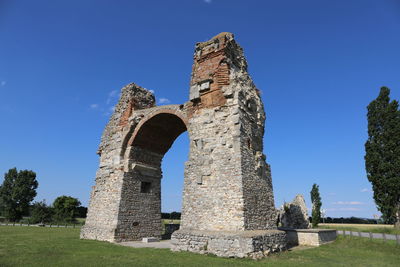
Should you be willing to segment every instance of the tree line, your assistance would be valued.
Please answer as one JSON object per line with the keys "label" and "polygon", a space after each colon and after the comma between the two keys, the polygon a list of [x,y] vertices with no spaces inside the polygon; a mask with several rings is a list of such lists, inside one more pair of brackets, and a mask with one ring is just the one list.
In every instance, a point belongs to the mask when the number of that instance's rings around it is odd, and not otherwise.
{"label": "tree line", "polygon": [[7,221],[12,222],[19,222],[25,216],[29,216],[29,223],[47,223],[51,222],[60,223],[74,223],[78,217],[86,217],[87,208],[82,206],[78,199],[70,196],[61,196],[56,198],[52,205],[47,205],[45,200],[37,202],[31,203],[38,193],[36,191],[39,185],[36,179],[36,173],[30,170],[21,170],[19,171],[15,168],[8,171],[4,176],[4,180],[0,188],[0,216],[4,216]]}
{"label": "tree line", "polygon": [[340,224],[338,223],[353,224],[378,224],[383,223],[383,221],[379,219],[380,220],[374,219],[363,218],[353,217],[344,217],[336,218],[328,217],[324,219],[325,224],[326,223],[333,223]]}
{"label": "tree line", "polygon": [[174,212],[176,211],[169,213],[161,213],[161,218],[164,219],[180,220],[181,218],[181,212]]}

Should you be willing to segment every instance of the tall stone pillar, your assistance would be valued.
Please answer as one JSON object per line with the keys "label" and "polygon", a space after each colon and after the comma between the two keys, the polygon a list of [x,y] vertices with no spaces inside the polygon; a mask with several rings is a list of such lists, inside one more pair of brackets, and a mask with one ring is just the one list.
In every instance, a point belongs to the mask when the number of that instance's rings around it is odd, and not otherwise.
{"label": "tall stone pillar", "polygon": [[185,113],[182,109],[183,105],[155,106],[155,98],[151,92],[132,83],[122,89],[120,99],[111,118],[104,131],[98,153],[100,157],[100,162],[96,177],[95,185],[92,189],[86,222],[81,231],[81,238],[118,242],[140,240],[144,237],[152,237],[161,238],[163,227],[161,219],[161,180],[162,176],[161,163],[164,156],[174,141],[182,132],[186,131],[186,120]]}
{"label": "tall stone pillar", "polygon": [[[141,158],[151,161],[152,171],[147,177],[156,177],[152,194],[140,194],[141,181],[138,177],[139,164],[135,165],[139,148],[129,148],[133,151],[128,159],[124,159],[123,152],[126,147],[125,140],[143,117],[142,113],[146,110],[155,106],[155,97],[147,90],[132,83],[122,88],[120,99],[103,133],[98,152],[100,159],[99,167],[96,174],[95,184],[92,188],[86,221],[81,231],[81,238],[92,239],[114,242],[137,239],[140,235],[149,236],[149,232],[154,233],[153,229],[161,233],[160,217],[157,222],[151,221],[136,227],[133,222],[142,222],[143,216],[149,217],[148,212],[143,215],[142,211],[157,210],[152,213],[159,214],[158,207],[146,205],[146,202],[158,203],[161,173],[160,164],[162,156],[147,151],[143,152]],[[138,217],[134,221],[127,219],[130,217]]]}
{"label": "tall stone pillar", "polygon": [[190,150],[189,159],[186,163],[181,228],[172,235],[173,250],[215,254],[220,256],[235,257],[256,257],[286,248],[286,236],[284,232],[276,230],[277,212],[274,205],[270,168],[263,153],[263,141],[265,114],[259,91],[255,86],[247,71],[247,65],[242,49],[235,41],[231,33],[221,33],[210,40],[196,45],[190,87],[190,100],[185,106],[189,118],[188,129],[190,140]]}

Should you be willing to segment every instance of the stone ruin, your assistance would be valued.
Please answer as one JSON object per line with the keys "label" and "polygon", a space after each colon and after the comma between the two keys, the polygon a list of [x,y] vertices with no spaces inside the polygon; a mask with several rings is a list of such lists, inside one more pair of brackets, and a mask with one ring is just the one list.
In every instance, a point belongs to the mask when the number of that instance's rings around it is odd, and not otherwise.
{"label": "stone ruin", "polygon": [[92,191],[86,222],[81,231],[81,238],[118,242],[140,240],[145,237],[160,237],[162,232],[161,215],[161,191],[160,184],[162,176],[161,161],[175,140],[181,133],[188,131],[190,142],[189,158],[185,164],[182,214],[180,229],[172,234],[172,250],[214,254],[226,257],[261,257],[286,248],[287,240],[285,231],[276,230],[277,211],[274,204],[270,167],[263,152],[263,141],[265,114],[259,91],[254,84],[247,71],[247,65],[242,49],[235,41],[232,33],[221,33],[208,41],[196,44],[190,86],[189,101],[181,105],[156,106],[154,95],[149,91],[132,83],[122,89],[121,97],[110,120],[103,133],[99,150],[100,164]]}
{"label": "stone ruin", "polygon": [[286,203],[285,202],[279,212],[279,223],[282,228],[301,229],[309,229],[309,221],[307,209],[305,201],[303,195],[297,195],[292,202]]}

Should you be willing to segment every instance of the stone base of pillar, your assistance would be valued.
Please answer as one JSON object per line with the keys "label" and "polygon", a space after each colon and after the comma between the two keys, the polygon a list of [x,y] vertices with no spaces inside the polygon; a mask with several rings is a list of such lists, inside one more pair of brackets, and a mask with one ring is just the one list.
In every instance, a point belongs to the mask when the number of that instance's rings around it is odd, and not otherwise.
{"label": "stone base of pillar", "polygon": [[171,251],[186,251],[203,254],[213,254],[217,256],[224,257],[251,258],[257,259],[265,257],[272,253],[281,251],[286,249],[287,245],[287,237],[285,231],[275,230],[264,230],[242,231],[234,231],[230,232],[226,231],[212,231],[184,230],[183,229],[174,232],[171,237],[172,245]]}
{"label": "stone base of pillar", "polygon": [[106,241],[114,243],[136,241],[141,241],[143,238],[152,237],[159,239],[163,238],[161,234],[161,229],[151,229],[148,231],[138,231],[138,229],[130,228],[123,224],[124,227],[119,226],[119,228],[117,229],[111,227],[109,228],[101,228],[97,226],[91,226],[86,224],[81,228],[80,239],[89,239],[93,240]]}
{"label": "stone base of pillar", "polygon": [[96,226],[83,225],[81,229],[80,236],[81,239],[97,240],[102,241],[115,242],[115,229],[111,228],[100,228]]}

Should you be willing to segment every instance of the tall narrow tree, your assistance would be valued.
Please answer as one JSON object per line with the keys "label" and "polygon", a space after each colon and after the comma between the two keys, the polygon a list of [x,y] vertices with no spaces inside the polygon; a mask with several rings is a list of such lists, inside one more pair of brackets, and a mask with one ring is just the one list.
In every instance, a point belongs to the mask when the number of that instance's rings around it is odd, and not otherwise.
{"label": "tall narrow tree", "polygon": [[21,219],[23,214],[28,211],[29,205],[30,203],[36,195],[36,190],[38,186],[38,182],[36,180],[36,173],[32,171],[28,170],[23,170],[18,172],[16,168],[12,168],[5,175],[3,183],[0,189],[0,198],[2,199],[3,205],[4,214],[7,219],[11,221],[16,221]]}
{"label": "tall narrow tree", "polygon": [[310,193],[311,194],[312,210],[312,225],[313,227],[317,227],[321,219],[321,208],[322,204],[320,195],[319,191],[319,187],[317,184],[313,184],[312,189]]}
{"label": "tall narrow tree", "polygon": [[386,87],[381,87],[379,96],[368,105],[368,139],[365,145],[366,154],[365,155],[365,163],[368,180],[372,183],[374,195],[374,199],[378,209],[382,213],[382,217],[385,223],[395,223],[396,227],[400,228],[400,116],[399,105],[396,100],[390,101],[390,90]]}

